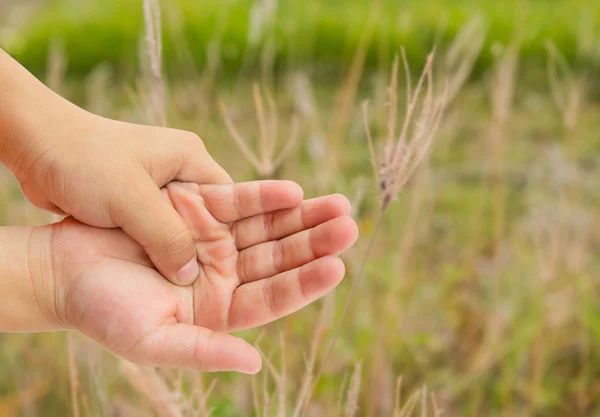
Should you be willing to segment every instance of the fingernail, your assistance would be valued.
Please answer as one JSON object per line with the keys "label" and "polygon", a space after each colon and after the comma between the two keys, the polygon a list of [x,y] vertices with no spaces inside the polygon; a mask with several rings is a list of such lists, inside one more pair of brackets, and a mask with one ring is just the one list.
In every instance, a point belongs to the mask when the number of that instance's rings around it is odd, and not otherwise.
{"label": "fingernail", "polygon": [[181,268],[177,274],[177,277],[179,281],[186,284],[192,283],[197,277],[199,273],[199,266],[197,260],[194,258],[189,261],[186,265]]}

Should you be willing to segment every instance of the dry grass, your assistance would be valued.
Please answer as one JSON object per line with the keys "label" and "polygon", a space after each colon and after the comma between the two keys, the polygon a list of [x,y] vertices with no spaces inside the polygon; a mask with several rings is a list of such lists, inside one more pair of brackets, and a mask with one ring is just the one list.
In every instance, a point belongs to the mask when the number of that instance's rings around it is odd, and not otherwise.
{"label": "dry grass", "polygon": [[278,0],[253,0],[248,19],[248,31],[247,36],[248,42],[248,46],[244,52],[241,66],[236,84],[238,88],[248,74],[251,67],[256,67],[257,62],[260,69],[261,80],[264,86],[272,86],[274,72],[275,44],[275,35],[276,37],[275,25],[277,17],[278,5]]}
{"label": "dry grass", "polygon": [[104,65],[100,65],[86,77],[84,84],[85,99],[86,107],[90,112],[107,117],[111,114],[112,108],[112,104],[107,96],[107,92],[110,88],[110,84],[113,74],[111,68]]}
{"label": "dry grass", "polygon": [[350,67],[342,83],[338,94],[335,101],[335,107],[333,119],[327,133],[327,151],[330,168],[330,175],[334,175],[338,174],[340,167],[340,156],[337,150],[344,146],[340,142],[347,132],[348,125],[353,113],[355,100],[359,84],[363,71],[367,50],[372,39],[381,7],[381,0],[376,0],[371,2],[371,6],[367,20],[367,25],[362,35]]}
{"label": "dry grass", "polygon": [[561,113],[563,125],[568,134],[571,134],[577,127],[582,107],[584,106],[587,92],[589,88],[589,83],[585,74],[577,75],[570,67],[566,60],[553,44],[548,42],[547,46],[548,50],[548,79],[553,99],[557,107]]}
{"label": "dry grass", "polygon": [[72,417],[80,417],[79,400],[79,389],[80,391],[77,366],[75,362],[74,353],[74,345],[72,333],[68,331],[67,336],[67,352],[68,358],[69,376],[71,396]]}
{"label": "dry grass", "polygon": [[346,403],[344,409],[344,417],[354,417],[358,409],[358,401],[360,393],[362,372],[362,363],[360,362],[355,365],[353,374],[351,378],[349,387],[348,391],[346,395]]}
{"label": "dry grass", "polygon": [[[227,51],[220,22],[215,25],[213,56],[203,71],[185,65],[186,83],[163,88],[156,2],[146,2],[148,30],[144,47],[143,78],[132,96],[140,115],[124,105],[109,71],[101,67],[86,80],[86,106],[99,113],[164,125],[168,106],[170,125],[204,132],[211,153],[239,178],[251,168],[259,177],[278,177],[285,167],[285,176],[301,183],[309,196],[333,189],[346,193],[354,202],[353,214],[365,236],[345,258],[350,281],[318,305],[266,328],[259,344],[266,368],[256,377],[174,372],[122,363],[76,335],[1,336],[0,416],[169,417],[378,416],[389,417],[458,416],[527,416],[596,415],[600,408],[597,351],[599,335],[597,268],[600,242],[597,190],[599,174],[595,156],[597,111],[592,96],[569,93],[572,79],[582,77],[550,52],[549,77],[556,93],[531,94],[518,77],[518,48],[500,50],[489,90],[477,85],[464,85],[485,36],[485,20],[470,21],[450,47],[429,58],[414,88],[403,53],[393,63],[388,89],[365,83],[372,105],[362,105],[369,155],[378,186],[363,186],[359,180],[368,175],[367,146],[344,133],[334,145],[329,136],[337,119],[346,131],[355,129],[358,89],[365,77],[360,66],[360,49],[344,83],[337,87],[326,86],[310,68],[293,69],[292,87],[293,111],[284,100],[272,100],[269,90],[279,94],[267,73],[247,96],[236,89],[219,117],[210,109],[214,96],[225,90],[214,81]],[[7,223],[40,223],[40,215],[24,204],[6,174],[0,188],[0,217]],[[555,132],[551,124],[528,105],[529,99],[546,109],[558,106],[565,131]],[[323,176],[331,152],[337,153],[343,168]],[[265,58],[264,72],[269,73],[269,51],[253,50],[250,60]],[[63,75],[53,75],[61,91],[73,91]],[[451,100],[453,121],[440,121]],[[306,130],[297,128],[289,114],[297,114]],[[180,90],[189,94],[183,107],[177,102]],[[272,26],[265,24],[262,36],[272,36]],[[407,74],[405,84],[397,74],[403,66]],[[252,332],[241,335],[252,342],[257,334]],[[239,110],[254,107],[251,118]],[[237,149],[232,150],[227,135],[233,136]],[[225,23],[231,10],[224,8],[222,18]],[[435,136],[436,153],[430,157]]]}
{"label": "dry grass", "polygon": [[410,87],[410,70],[403,50],[402,54],[407,83],[406,112],[399,136],[396,136],[397,122],[397,79],[399,62],[397,56],[394,62],[390,87],[390,106],[389,110],[387,136],[383,151],[380,158],[376,158],[372,137],[366,124],[368,143],[372,164],[379,188],[382,211],[386,209],[390,202],[395,198],[414,172],[429,150],[435,133],[440,123],[447,100],[447,89],[440,93],[434,91],[433,80],[433,52],[428,58],[424,69],[414,91]]}
{"label": "dry grass", "polygon": [[465,24],[444,55],[442,63],[443,72],[442,70],[443,82],[447,83],[447,100],[449,104],[458,94],[462,89],[470,74],[476,61],[480,54],[484,44],[487,29],[485,21],[483,17],[476,17]]}
{"label": "dry grass", "polygon": [[493,248],[494,253],[498,254],[505,237],[506,227],[506,189],[504,168],[508,137],[507,131],[514,101],[518,66],[518,58],[521,40],[515,39],[511,44],[504,48],[499,45],[497,53],[497,61],[494,70],[490,97],[491,103],[492,118],[487,138],[488,142],[489,162],[492,174],[490,185],[493,191],[491,207],[493,212],[495,241]]}
{"label": "dry grass", "polygon": [[256,152],[252,150],[251,142],[247,139],[236,129],[229,111],[223,101],[219,103],[222,116],[233,140],[243,155],[256,171],[261,178],[273,178],[277,171],[290,156],[297,143],[299,132],[299,125],[298,118],[293,114],[290,131],[287,139],[282,147],[278,150],[278,120],[276,104],[272,96],[268,93],[268,106],[265,110],[264,100],[259,85],[255,84],[253,90],[256,115],[259,131],[257,148]]}
{"label": "dry grass", "polygon": [[161,12],[158,0],[144,0],[144,17],[146,32],[144,49],[141,54],[142,60],[142,78],[139,85],[140,90],[141,102],[146,104],[148,119],[155,124],[161,126],[167,125],[165,88],[162,73],[162,33]]}
{"label": "dry grass", "polygon": [[45,84],[51,89],[59,94],[64,93],[62,82],[64,80],[68,62],[66,56],[63,42],[59,39],[54,39],[50,44],[50,48],[48,58],[47,69],[45,79]]}
{"label": "dry grass", "polygon": [[[432,70],[433,52],[429,57],[414,91],[410,88],[411,82],[410,72],[403,51],[402,53],[407,82],[407,107],[400,134],[396,137],[398,72],[398,57],[394,60],[389,92],[390,105],[387,138],[380,160],[376,159],[373,141],[367,125],[365,125],[371,161],[379,188],[381,206],[379,215],[357,273],[353,278],[351,289],[332,337],[305,402],[308,403],[321,376],[338,338],[364,272],[385,213],[391,201],[395,198],[430,148],[435,133],[440,122],[446,102],[446,91],[440,95],[434,91]],[[424,86],[426,91],[422,94]]]}

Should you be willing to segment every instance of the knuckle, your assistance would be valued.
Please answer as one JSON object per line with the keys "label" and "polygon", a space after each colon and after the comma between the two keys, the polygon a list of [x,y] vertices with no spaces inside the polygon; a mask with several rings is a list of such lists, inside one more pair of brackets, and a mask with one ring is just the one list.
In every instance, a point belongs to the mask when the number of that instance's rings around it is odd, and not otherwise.
{"label": "knuckle", "polygon": [[204,143],[202,139],[196,133],[189,131],[180,130],[178,131],[181,136],[183,144],[187,146],[193,146],[197,150],[205,150],[206,148]]}

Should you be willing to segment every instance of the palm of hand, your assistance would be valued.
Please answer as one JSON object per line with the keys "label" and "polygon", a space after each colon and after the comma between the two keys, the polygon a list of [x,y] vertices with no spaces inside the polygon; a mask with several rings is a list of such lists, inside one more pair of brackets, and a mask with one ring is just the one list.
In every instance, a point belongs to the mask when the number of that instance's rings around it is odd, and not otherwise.
{"label": "palm of hand", "polygon": [[190,287],[177,287],[168,282],[156,271],[139,245],[120,230],[93,229],[70,220],[61,223],[54,238],[55,247],[62,247],[69,256],[66,260],[73,282],[64,296],[69,307],[64,316],[78,329],[121,356],[138,363],[217,370],[229,369],[255,373],[260,367],[260,358],[255,350],[244,341],[221,332],[259,326],[295,311],[331,290],[343,277],[343,265],[336,255],[351,245],[356,238],[356,226],[348,216],[349,204],[342,196],[330,196],[302,202],[301,192],[295,184],[286,182],[256,182],[235,185],[205,186],[172,183],[163,191],[193,232],[201,268],[199,279]]}

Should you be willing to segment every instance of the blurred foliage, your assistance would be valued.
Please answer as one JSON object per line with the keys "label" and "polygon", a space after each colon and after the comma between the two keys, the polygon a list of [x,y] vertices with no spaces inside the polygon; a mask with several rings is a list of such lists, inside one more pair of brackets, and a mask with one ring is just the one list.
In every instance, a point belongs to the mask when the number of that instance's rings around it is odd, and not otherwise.
{"label": "blurred foliage", "polygon": [[[420,67],[435,40],[439,40],[438,57],[463,24],[476,15],[483,16],[489,31],[474,74],[493,73],[498,46],[522,36],[516,93],[503,132],[503,154],[495,156],[488,143],[495,125],[490,97],[495,77],[480,77],[466,86],[449,106],[431,157],[391,206],[357,298],[325,374],[318,385],[310,415],[328,417],[338,402],[344,381],[357,361],[365,360],[358,415],[389,415],[396,376],[403,376],[404,396],[426,384],[436,395],[444,416],[596,416],[600,409],[600,325],[600,134],[600,106],[587,95],[582,99],[575,128],[566,130],[547,84],[545,40],[552,40],[574,69],[573,74],[591,85],[598,55],[598,4],[582,0],[480,1],[473,0],[383,1],[366,61],[367,71],[348,110],[348,122],[333,148],[328,128],[339,109],[335,98],[342,88],[334,76],[347,72],[364,31],[370,3],[362,0],[282,0],[277,11],[275,65],[284,82],[271,86],[280,116],[280,132],[288,132],[292,113],[302,113],[301,94],[287,83],[299,72],[307,73],[305,89],[312,88],[314,120],[304,120],[297,150],[276,175],[302,184],[307,198],[329,192],[344,192],[353,202],[362,238],[344,258],[349,276],[355,273],[378,211],[378,190],[372,179],[360,109],[361,99],[371,99],[371,128],[378,145],[385,135],[388,104],[385,93],[392,56],[404,44],[412,67]],[[235,147],[217,109],[218,98],[227,104],[239,129],[253,141],[257,131],[250,82],[222,82],[221,73],[258,78],[263,41],[250,46],[251,0],[224,1],[164,0],[165,63],[170,74],[167,105],[169,125],[200,133],[210,152],[237,181],[259,178]],[[61,38],[68,65],[56,65],[56,89],[64,96],[104,116],[135,122],[147,122],[132,78],[139,74],[138,53],[142,29],[141,0],[49,0],[22,28],[0,39],[0,43],[36,74],[45,74],[50,42]],[[0,335],[0,415],[63,417],[71,409],[64,333],[33,335]],[[155,415],[147,401],[132,388],[113,357],[82,337],[76,337],[75,359],[79,369],[82,396],[86,394],[92,416]],[[260,347],[279,370],[282,347],[279,334],[285,337],[288,407],[295,402],[318,316],[319,303],[265,328]],[[218,381],[207,399],[215,417],[246,417],[253,414],[252,391],[260,403],[277,392],[267,366],[256,378],[230,374],[201,374],[205,388]],[[5,224],[41,224],[49,217],[27,204],[10,174],[0,171],[0,223]],[[216,81],[201,73],[179,79],[183,40],[199,73],[204,66],[208,42],[216,36],[218,21],[225,22],[220,36],[223,59]],[[326,342],[349,288],[346,282],[331,296],[323,337]],[[495,195],[502,195],[504,223],[498,240]],[[329,178],[322,175],[331,169],[328,152],[338,154],[340,164]],[[491,169],[497,156],[504,165],[500,176]],[[251,330],[241,336],[254,343],[259,333]],[[124,403],[146,413],[129,413]],[[184,395],[201,395],[185,386]],[[110,70],[97,64],[110,63]]]}
{"label": "blurred foliage", "polygon": [[[526,65],[544,65],[546,58],[545,41],[552,41],[571,63],[582,66],[597,65],[600,50],[599,29],[595,22],[600,19],[600,6],[586,0],[508,0],[504,1],[484,0],[381,0],[374,38],[367,52],[366,67],[376,68],[387,64],[387,58],[403,44],[411,62],[422,62],[434,42],[442,46],[454,37],[463,25],[474,16],[482,16],[489,28],[484,48],[475,69],[476,74],[489,67],[494,60],[494,44],[507,44],[516,36],[523,38],[522,53]],[[136,58],[143,25],[140,0],[49,0],[28,24],[18,32],[0,38],[0,44],[37,75],[43,72],[51,41],[58,39],[64,42],[70,63],[70,75],[85,75],[101,62],[111,63],[123,75],[133,75],[137,64]],[[307,67],[335,71],[348,67],[362,35],[371,2],[362,0],[285,0],[278,5],[274,29],[275,62],[279,69]],[[228,72],[236,73],[243,64],[246,51],[258,50],[271,37],[268,22],[261,31],[255,29],[261,12],[252,0],[173,0],[163,2],[165,11],[165,61],[172,74],[178,61],[176,52],[183,38],[188,46],[196,64],[201,67],[206,63],[208,42],[221,30],[224,65]],[[217,31],[219,23],[224,26]]]}
{"label": "blurred foliage", "polygon": [[[368,410],[386,410],[386,400],[393,392],[394,377],[401,374],[408,394],[425,384],[434,392],[447,416],[480,416],[532,415],[553,417],[594,415],[600,408],[600,359],[592,353],[600,349],[600,281],[600,242],[598,208],[600,138],[597,134],[599,107],[589,102],[583,109],[575,138],[566,137],[549,96],[541,97],[524,86],[510,122],[506,158],[506,229],[500,252],[494,255],[494,214],[490,207],[494,187],[485,146],[489,118],[484,85],[472,85],[459,96],[443,125],[430,163],[392,204],[359,293],[328,368],[317,389],[312,416],[324,416],[335,406],[344,378],[356,361],[365,360],[358,416],[368,415]],[[15,393],[33,390],[47,378],[52,378],[52,388],[29,406],[45,417],[69,415],[68,373],[64,334],[0,335],[0,406],[13,403]],[[343,164],[328,192],[342,192],[354,200],[362,237],[345,258],[349,277],[355,272],[378,210],[376,185],[372,184],[360,117],[355,117],[340,151]],[[76,350],[81,382],[94,416],[131,415],[119,410],[123,402],[153,413],[145,398],[132,391],[114,358],[79,336]],[[266,327],[260,346],[278,369],[281,351],[279,332],[285,336],[289,408],[295,400],[319,310],[315,305]],[[251,392],[256,389],[262,403],[264,386],[273,397],[276,389],[266,366],[252,388],[252,377],[227,374],[203,374],[204,385],[218,381],[207,400],[214,417],[246,417],[252,415]],[[170,125],[201,132],[211,153],[238,181],[256,178],[252,168],[238,154],[216,112],[185,115],[172,106],[169,113]],[[281,177],[299,182],[309,198],[323,192],[321,175],[327,162],[310,155],[311,132],[304,130],[298,152],[285,164]],[[33,224],[44,217],[25,202],[12,181],[0,188],[0,221],[4,224]],[[219,93],[238,114],[237,122],[245,132],[257,131],[252,112],[251,86],[242,83],[235,93]],[[573,269],[565,263],[552,266],[549,277],[544,271],[550,239],[534,240],[554,225],[559,232],[560,256],[571,257],[569,246],[583,257],[583,263]],[[123,104],[121,86],[105,89],[101,98],[110,102],[106,116],[136,121],[130,104]],[[330,119],[334,107],[329,103],[336,90],[322,85],[317,91],[323,120]],[[334,308],[325,325],[326,341],[349,287],[346,282],[333,295]],[[590,217],[592,222],[570,235],[565,225]],[[562,183],[559,177],[572,168],[579,173],[575,182]],[[290,105],[283,91],[276,98],[282,113],[290,112]],[[540,224],[538,214],[549,207],[548,224]],[[242,334],[250,343],[258,339],[259,330]],[[380,139],[386,125],[376,124],[373,131]],[[554,210],[565,203],[574,209],[563,214]],[[373,108],[375,114],[387,111],[383,102]],[[581,248],[576,246],[578,233],[587,238]],[[37,414],[21,414],[26,407],[20,401],[16,416]]]}

